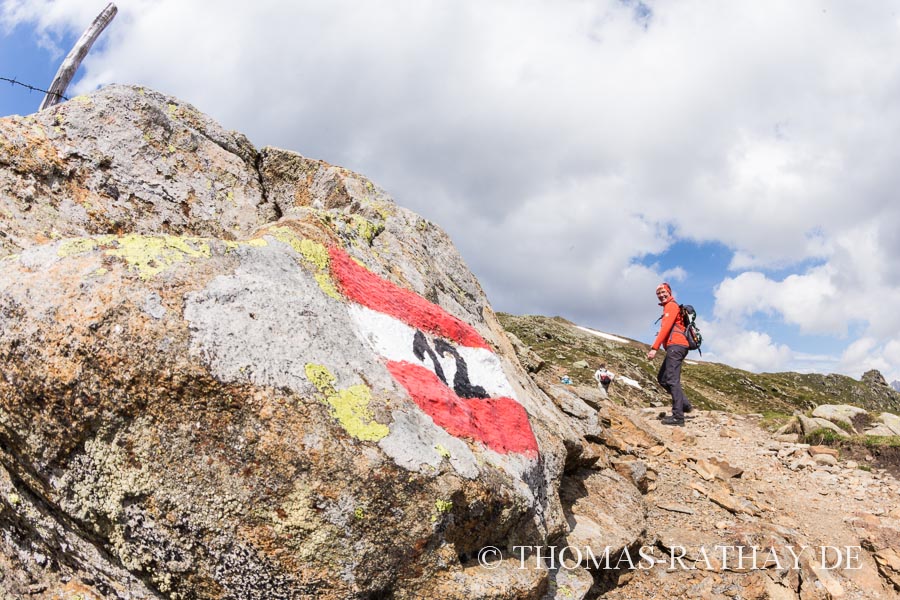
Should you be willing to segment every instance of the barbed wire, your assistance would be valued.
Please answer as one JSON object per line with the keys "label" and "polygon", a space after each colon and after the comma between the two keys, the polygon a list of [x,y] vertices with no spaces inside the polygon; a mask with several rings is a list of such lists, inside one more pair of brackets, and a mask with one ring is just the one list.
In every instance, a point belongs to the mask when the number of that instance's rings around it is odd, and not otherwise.
{"label": "barbed wire", "polygon": [[[8,82],[11,84],[21,86],[33,91],[41,92],[45,94],[51,94],[49,91],[38,88],[22,82],[16,80],[15,78],[11,79],[6,77],[0,77],[0,80]],[[62,99],[63,100],[68,100],[70,99],[56,92],[53,92],[52,94]]]}

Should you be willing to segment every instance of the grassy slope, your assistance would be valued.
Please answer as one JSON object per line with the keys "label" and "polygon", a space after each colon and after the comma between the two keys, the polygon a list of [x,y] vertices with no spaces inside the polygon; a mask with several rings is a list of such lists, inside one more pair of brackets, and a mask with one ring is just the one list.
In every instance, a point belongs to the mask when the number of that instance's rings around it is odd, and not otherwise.
{"label": "grassy slope", "polygon": [[[852,404],[873,412],[885,410],[900,414],[900,394],[885,386],[837,375],[786,373],[753,373],[711,362],[684,365],[682,381],[686,392],[695,407],[741,413],[761,413],[774,416],[791,414],[796,410],[805,411],[822,404]],[[661,362],[661,356],[652,362],[646,360],[647,345],[633,340],[625,344],[608,340],[576,328],[573,323],[558,317],[518,316],[501,313],[497,315],[505,328],[529,346],[548,363],[545,368],[559,374],[567,374],[577,383],[593,385],[592,373],[604,361],[610,370],[638,381],[643,389],[639,390],[620,383],[614,385],[615,394],[633,403],[646,405],[655,400],[668,405],[669,400],[654,381]],[[578,360],[586,360],[591,368],[579,369],[571,366]],[[696,352],[691,352],[688,361],[702,360]]]}

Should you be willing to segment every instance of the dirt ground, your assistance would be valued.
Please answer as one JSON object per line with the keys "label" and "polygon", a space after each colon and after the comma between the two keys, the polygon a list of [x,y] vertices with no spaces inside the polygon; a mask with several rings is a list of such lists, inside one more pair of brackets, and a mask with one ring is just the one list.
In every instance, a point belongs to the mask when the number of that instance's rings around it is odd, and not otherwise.
{"label": "dirt ground", "polygon": [[[605,590],[594,588],[599,597],[613,599],[662,598],[822,598],[877,599],[900,598],[900,574],[896,571],[900,550],[900,481],[888,471],[861,463],[865,456],[840,454],[835,461],[811,454],[808,445],[775,441],[754,417],[702,411],[683,428],[661,425],[653,408],[639,414],[647,428],[661,439],[665,448],[636,448],[634,456],[655,473],[655,481],[644,498],[647,508],[647,539],[643,547],[661,560],[657,565],[645,560],[633,570],[619,571],[618,588]],[[677,562],[671,558],[684,553],[685,558]],[[751,557],[754,547],[758,553],[755,564]],[[801,558],[795,561],[788,547]]]}

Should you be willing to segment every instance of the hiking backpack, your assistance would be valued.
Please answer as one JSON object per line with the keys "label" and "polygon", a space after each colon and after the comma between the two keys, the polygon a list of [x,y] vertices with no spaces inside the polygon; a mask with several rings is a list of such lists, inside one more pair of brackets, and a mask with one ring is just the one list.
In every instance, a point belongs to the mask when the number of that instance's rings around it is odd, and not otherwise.
{"label": "hiking backpack", "polygon": [[690,350],[698,350],[702,357],[702,351],[700,347],[702,343],[702,336],[699,329],[696,324],[696,312],[692,305],[679,305],[683,322],[685,326],[685,336],[688,342],[688,346]]}

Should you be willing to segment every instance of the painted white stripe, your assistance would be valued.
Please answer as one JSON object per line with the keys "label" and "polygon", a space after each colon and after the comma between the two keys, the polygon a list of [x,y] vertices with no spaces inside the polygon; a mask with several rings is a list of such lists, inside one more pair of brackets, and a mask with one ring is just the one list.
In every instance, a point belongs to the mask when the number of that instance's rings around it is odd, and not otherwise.
{"label": "painted white stripe", "polygon": [[[374,352],[391,361],[404,361],[434,370],[431,360],[427,356],[421,361],[413,354],[413,341],[416,330],[398,319],[351,302],[348,310],[360,338],[364,340]],[[514,392],[503,371],[499,358],[492,352],[486,349],[467,347],[451,343],[467,365],[470,383],[482,387],[492,397],[505,397],[517,399]],[[453,356],[438,356],[438,360],[451,387],[457,367]],[[433,337],[429,334],[424,334],[431,344]]]}

